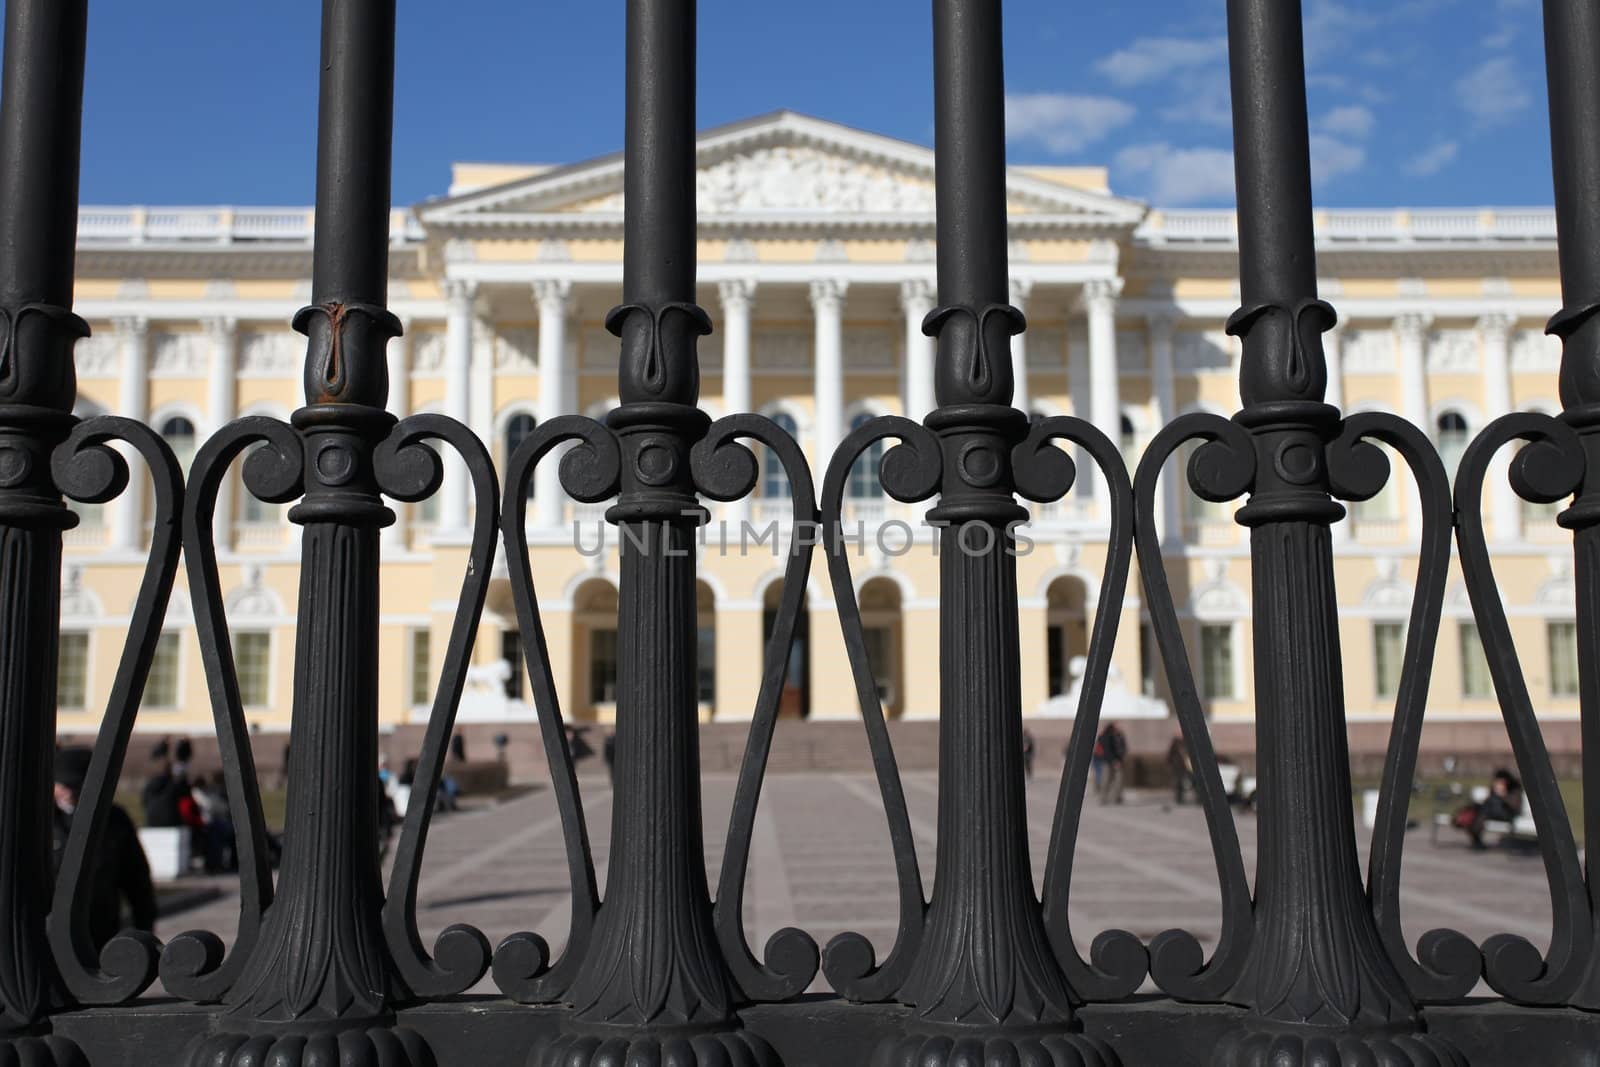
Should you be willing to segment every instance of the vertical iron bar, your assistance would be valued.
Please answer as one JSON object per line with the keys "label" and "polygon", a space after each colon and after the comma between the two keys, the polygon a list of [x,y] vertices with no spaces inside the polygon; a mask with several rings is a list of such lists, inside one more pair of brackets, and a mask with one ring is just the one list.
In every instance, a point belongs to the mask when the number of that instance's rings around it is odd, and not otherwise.
{"label": "vertical iron bar", "polygon": [[227,993],[217,1035],[195,1046],[193,1064],[338,1062],[363,1065],[432,1063],[430,1054],[414,1034],[393,1028],[393,1007],[405,994],[381,930],[382,891],[377,850],[378,531],[394,519],[377,490],[373,451],[396,421],[385,409],[388,388],[385,347],[401,326],[384,305],[386,294],[396,0],[324,0],[313,303],[295,316],[295,327],[308,336],[304,406],[291,419],[305,445],[304,498],[290,510],[290,521],[304,526],[284,842],[277,891],[240,978]]}
{"label": "vertical iron bar", "polygon": [[[1579,654],[1585,868],[1591,920],[1600,934],[1600,478],[1600,186],[1600,126],[1594,119],[1600,108],[1600,8],[1580,0],[1544,0],[1544,17],[1554,188],[1563,306],[1546,328],[1563,342],[1558,386],[1563,405],[1562,419],[1578,433],[1587,460],[1583,482],[1572,506],[1560,516],[1560,523],[1573,532],[1576,619]],[[1571,1003],[1592,1010],[1600,1007],[1600,964],[1591,957]]]}
{"label": "vertical iron bar", "polygon": [[45,918],[51,895],[51,770],[55,723],[62,531],[77,522],[51,481],[50,454],[71,429],[75,388],[71,346],[89,329],[71,310],[78,198],[79,148],[87,13],[85,0],[7,0],[3,82],[0,92],[0,315],[5,333],[0,351],[0,842],[0,1053],[0,1059],[63,1064],[77,1062],[74,1047],[58,1038],[40,1035],[46,1014],[64,999],[45,940]]}
{"label": "vertical iron bar", "polygon": [[767,1045],[740,1029],[734,1010],[738,996],[715,936],[704,860],[698,744],[695,529],[707,520],[692,481],[689,450],[705,435],[711,420],[699,408],[698,337],[711,331],[708,317],[694,302],[696,262],[694,87],[696,0],[628,0],[624,302],[608,315],[608,327],[621,338],[619,406],[605,420],[622,448],[621,490],[606,519],[618,525],[621,557],[615,773],[609,876],[588,949],[567,996],[575,1009],[561,1036],[541,1053],[545,1064],[668,1062],[676,1063],[777,1062]]}
{"label": "vertical iron bar", "polygon": [[1018,605],[1012,525],[1028,515],[1016,502],[1012,450],[1026,436],[1026,416],[1014,408],[1009,338],[1024,327],[1021,313],[1009,305],[1002,29],[1000,0],[933,0],[939,307],[926,318],[925,331],[937,337],[936,389],[939,406],[926,421],[945,457],[939,503],[928,517],[940,530],[940,755],[936,877],[922,938],[896,999],[914,1009],[902,1036],[886,1039],[885,1062],[937,1065],[974,1062],[1115,1063],[1111,1049],[1078,1033],[1072,993],[1050,946],[1031,876],[1024,795]]}
{"label": "vertical iron bar", "polygon": [[1253,936],[1241,975],[1228,997],[1249,1009],[1241,1024],[1217,1043],[1213,1064],[1389,1061],[1401,1048],[1428,1057],[1428,1062],[1455,1062],[1453,1051],[1428,1034],[1379,936],[1363,887],[1355,843],[1330,526],[1345,514],[1331,495],[1326,450],[1339,431],[1339,410],[1323,403],[1328,376],[1320,335],[1336,322],[1332,307],[1317,298],[1300,0],[1228,0],[1228,22],[1234,117],[1242,307],[1229,319],[1228,330],[1242,339],[1239,424],[1252,434],[1257,454],[1255,485],[1237,520],[1251,530],[1259,824]]}

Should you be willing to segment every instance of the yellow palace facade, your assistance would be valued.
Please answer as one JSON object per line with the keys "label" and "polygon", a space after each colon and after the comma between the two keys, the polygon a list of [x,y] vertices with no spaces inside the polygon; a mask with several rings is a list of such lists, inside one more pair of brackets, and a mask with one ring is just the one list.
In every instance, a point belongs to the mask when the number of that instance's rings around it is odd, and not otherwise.
{"label": "yellow palace facade", "polygon": [[[857,421],[887,412],[920,418],[933,406],[932,343],[918,328],[934,301],[933,158],[930,150],[788,112],[707,131],[699,137],[699,299],[717,326],[701,346],[703,406],[713,414],[760,411],[794,431],[815,471]],[[388,351],[394,413],[445,412],[472,427],[500,461],[542,419],[614,406],[618,343],[601,325],[622,290],[622,160],[616,156],[563,166],[456,165],[449,194],[393,215],[390,304],[406,328]],[[1235,411],[1238,346],[1222,329],[1238,302],[1233,216],[1227,211],[1165,211],[1115,196],[1099,168],[1013,167],[1010,174],[1013,298],[1030,323],[1015,345],[1019,408],[1088,418],[1135,457],[1159,426],[1187,411]],[[94,330],[77,348],[82,414],[112,412],[150,422],[187,458],[206,435],[241,414],[287,415],[300,404],[303,340],[287,323],[309,296],[311,213],[307,208],[86,208],[81,213],[76,306]],[[1330,400],[1349,411],[1390,410],[1427,429],[1450,464],[1487,420],[1513,408],[1555,411],[1558,346],[1542,329],[1559,302],[1551,210],[1323,211],[1317,218],[1322,291],[1342,315],[1328,341]],[[534,573],[563,711],[576,721],[604,722],[615,714],[616,532],[563,496],[547,461],[527,510]],[[875,673],[890,715],[911,720],[937,715],[937,561],[919,512],[884,497],[864,465],[850,481],[845,515],[860,538],[851,558]],[[767,457],[753,499],[716,508],[700,556],[701,712],[713,722],[749,718],[784,562],[765,530],[788,515],[787,481]],[[454,468],[436,499],[408,508],[384,535],[381,717],[393,727],[425,718],[461,584],[471,513],[469,487]],[[1230,509],[1198,502],[1169,474],[1158,497],[1159,535],[1201,690],[1218,723],[1252,715],[1248,549]],[[1075,661],[1083,652],[1105,558],[1106,510],[1101,480],[1085,477],[1067,501],[1038,508],[1019,567],[1024,713],[1069,718]],[[215,534],[246,715],[264,733],[287,728],[299,546],[280,508],[254,501],[234,479],[218,503]],[[63,731],[92,730],[110,689],[149,534],[151,490],[137,481],[118,502],[79,509],[84,522],[68,534],[59,700]],[[1410,487],[1403,477],[1335,531],[1348,706],[1352,720],[1387,720],[1396,687],[1418,535]],[[1484,496],[1490,541],[1536,704],[1552,722],[1577,718],[1570,544],[1548,509],[1521,504],[1500,477]],[[859,715],[820,552],[782,705],[786,715],[841,720]],[[209,733],[210,715],[190,601],[180,578],[138,723],[143,731]],[[461,717],[474,723],[533,722],[502,559],[490,595]],[[1434,721],[1492,720],[1499,714],[1459,575],[1448,591],[1429,714]],[[1134,581],[1122,607],[1109,716],[1157,719],[1169,713]]]}

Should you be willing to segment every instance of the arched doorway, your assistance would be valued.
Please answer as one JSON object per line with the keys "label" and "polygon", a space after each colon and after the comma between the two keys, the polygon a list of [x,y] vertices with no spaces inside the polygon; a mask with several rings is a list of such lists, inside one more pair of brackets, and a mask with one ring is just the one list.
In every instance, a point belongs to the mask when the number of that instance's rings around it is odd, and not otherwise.
{"label": "arched doorway", "polygon": [[612,721],[615,715],[618,671],[618,596],[616,588],[607,580],[598,577],[582,584],[573,596],[572,622],[573,688],[569,703],[573,710],[573,718],[584,721]]}
{"label": "arched doorway", "polygon": [[902,674],[901,588],[890,578],[874,578],[863,584],[859,596],[863,632],[868,660],[886,713],[889,717],[898,718],[904,713],[904,690]]}
{"label": "arched doorway", "polygon": [[[778,707],[779,718],[800,719],[808,717],[811,709],[810,700],[809,611],[803,601],[796,624]],[[764,648],[770,644],[775,630],[783,591],[783,581],[775,581],[767,586],[763,598],[763,636]]]}
{"label": "arched doorway", "polygon": [[1047,590],[1047,693],[1050,698],[1066,695],[1074,681],[1071,667],[1074,659],[1087,654],[1087,639],[1086,585],[1080,578],[1061,576],[1052,581]]}

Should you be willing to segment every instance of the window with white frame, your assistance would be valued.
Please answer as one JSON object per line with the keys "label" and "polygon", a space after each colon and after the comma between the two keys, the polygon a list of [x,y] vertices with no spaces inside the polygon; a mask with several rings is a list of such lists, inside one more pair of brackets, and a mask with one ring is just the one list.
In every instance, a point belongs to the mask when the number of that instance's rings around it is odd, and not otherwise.
{"label": "window with white frame", "polygon": [[57,703],[59,708],[75,710],[87,707],[88,695],[89,633],[80,631],[63,631],[60,635],[58,649]]}
{"label": "window with white frame", "polygon": [[[773,499],[788,499],[790,495],[790,487],[788,477],[778,454],[773,450],[763,448],[762,453],[762,467],[760,489],[762,497]],[[789,412],[778,411],[770,414],[771,421],[792,438],[797,436],[798,428],[796,420]]]}
{"label": "window with white frame", "polygon": [[265,707],[270,701],[271,661],[271,634],[264,631],[246,631],[235,634],[233,643],[238,686],[241,703],[246,708]]}
{"label": "window with white frame", "polygon": [[152,659],[143,699],[143,706],[159,709],[177,708],[180,670],[180,636],[174,632],[164,632],[158,638]]}
{"label": "window with white frame", "polygon": [[180,415],[167,418],[160,424],[159,431],[173,451],[182,469],[187,473],[198,447],[198,439],[195,424],[188,418]]}
{"label": "window with white frame", "polygon": [[431,651],[431,631],[424,626],[409,631],[408,695],[411,706],[424,706],[430,703],[432,698]]}
{"label": "window with white frame", "polygon": [[[884,452],[884,444],[881,439],[872,443],[857,459],[851,470],[847,491],[848,496],[854,500],[881,499],[883,492],[879,479],[879,468]],[[851,418],[849,430],[853,432],[870,422],[875,416],[870,411],[860,411]]]}
{"label": "window with white frame", "polygon": [[1458,626],[1461,672],[1460,684],[1462,696],[1466,698],[1481,699],[1493,696],[1493,687],[1488,665],[1477,625],[1469,622],[1463,622]]}
{"label": "window with white frame", "polygon": [[1576,624],[1572,621],[1559,621],[1547,623],[1547,636],[1549,671],[1549,690],[1552,697],[1576,697],[1579,691],[1578,649]]}
{"label": "window with white frame", "polygon": [[1401,678],[1405,637],[1405,624],[1396,620],[1373,623],[1373,667],[1375,695],[1379,698],[1393,698],[1397,693]]}
{"label": "window with white frame", "polygon": [[1466,418],[1459,411],[1447,410],[1437,416],[1435,427],[1435,443],[1444,467],[1452,478],[1471,439],[1471,432]]}
{"label": "window with white frame", "polygon": [[1236,697],[1234,646],[1234,626],[1230,623],[1217,624],[1202,624],[1199,629],[1202,695],[1209,700],[1230,700]]}

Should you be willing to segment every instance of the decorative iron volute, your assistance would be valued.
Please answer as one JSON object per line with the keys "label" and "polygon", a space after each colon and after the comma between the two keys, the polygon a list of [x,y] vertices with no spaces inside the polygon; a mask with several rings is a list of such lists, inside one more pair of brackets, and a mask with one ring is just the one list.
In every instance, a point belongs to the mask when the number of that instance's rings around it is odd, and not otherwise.
{"label": "decorative iron volute", "polygon": [[328,302],[304,307],[292,319],[293,328],[309,337],[304,379],[307,404],[346,403],[382,408],[387,400],[389,387],[385,351],[388,341],[404,332],[399,319],[385,307],[370,304]]}
{"label": "decorative iron volute", "polygon": [[1337,315],[1330,303],[1310,297],[1292,304],[1268,303],[1242,306],[1227,320],[1226,333],[1240,338],[1243,344],[1240,379],[1241,397],[1246,407],[1276,401],[1323,401],[1327,389],[1327,366],[1320,336],[1337,324]]}
{"label": "decorative iron volute", "polygon": [[76,394],[73,346],[78,339],[89,336],[90,330],[86,322],[67,308],[47,303],[26,303],[14,308],[0,307],[0,402],[35,405],[65,411],[72,409]]}
{"label": "decorative iron volute", "polygon": [[937,357],[935,367],[935,389],[938,405],[983,404],[1010,406],[1014,392],[1014,382],[1009,339],[1025,330],[1026,320],[1022,310],[1006,304],[994,303],[979,308],[970,306],[945,306],[936,308],[927,315],[922,326],[924,334],[937,339]]}
{"label": "decorative iron volute", "polygon": [[698,402],[700,381],[697,348],[698,339],[713,332],[710,318],[702,308],[692,302],[668,302],[653,306],[637,303],[620,305],[607,314],[606,329],[622,340],[619,373],[619,395],[622,403],[665,402],[693,406]]}

